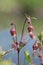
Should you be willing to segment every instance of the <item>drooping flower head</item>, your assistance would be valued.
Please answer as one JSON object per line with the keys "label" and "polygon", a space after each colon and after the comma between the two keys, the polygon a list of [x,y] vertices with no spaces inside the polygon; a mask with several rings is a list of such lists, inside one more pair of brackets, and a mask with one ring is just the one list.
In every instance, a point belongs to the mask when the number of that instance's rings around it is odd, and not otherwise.
{"label": "drooping flower head", "polygon": [[34,31],[34,27],[31,25],[29,25],[28,28],[28,32],[33,32]]}
{"label": "drooping flower head", "polygon": [[12,25],[10,32],[12,36],[16,36],[16,29],[14,24],[12,22],[11,26]]}

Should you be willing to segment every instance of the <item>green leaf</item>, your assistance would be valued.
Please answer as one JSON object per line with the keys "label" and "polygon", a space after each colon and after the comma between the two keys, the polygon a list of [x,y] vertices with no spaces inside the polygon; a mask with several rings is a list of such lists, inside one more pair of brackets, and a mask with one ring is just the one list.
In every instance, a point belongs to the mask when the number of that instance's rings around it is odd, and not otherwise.
{"label": "green leaf", "polygon": [[6,54],[5,53],[7,52],[2,51],[4,52],[0,53],[0,59],[1,61]]}
{"label": "green leaf", "polygon": [[29,64],[31,62],[31,58],[29,53],[26,51],[25,50],[24,54],[27,61]]}
{"label": "green leaf", "polygon": [[42,36],[41,34],[38,34],[38,39],[41,40]]}

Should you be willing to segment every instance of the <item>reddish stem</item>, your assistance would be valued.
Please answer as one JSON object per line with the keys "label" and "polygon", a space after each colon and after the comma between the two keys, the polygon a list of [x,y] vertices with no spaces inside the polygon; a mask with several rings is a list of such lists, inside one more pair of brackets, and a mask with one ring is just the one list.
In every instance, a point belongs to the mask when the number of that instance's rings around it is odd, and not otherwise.
{"label": "reddish stem", "polygon": [[18,51],[18,65],[20,65],[19,54],[20,51]]}
{"label": "reddish stem", "polygon": [[22,30],[21,38],[20,42],[21,41],[24,33],[24,29],[26,21],[26,19],[25,19]]}

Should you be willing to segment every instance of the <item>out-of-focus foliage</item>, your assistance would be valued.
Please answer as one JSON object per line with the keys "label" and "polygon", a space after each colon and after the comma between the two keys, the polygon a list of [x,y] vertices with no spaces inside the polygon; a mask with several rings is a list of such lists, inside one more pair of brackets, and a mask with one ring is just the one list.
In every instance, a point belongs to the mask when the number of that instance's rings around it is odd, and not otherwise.
{"label": "out-of-focus foliage", "polygon": [[17,1],[13,0],[0,0],[0,11],[8,12],[11,11],[12,8],[16,5],[17,5]]}
{"label": "out-of-focus foliage", "polygon": [[38,38],[39,40],[43,40],[43,30],[39,35],[38,33]]}
{"label": "out-of-focus foliage", "polygon": [[41,40],[41,34],[38,34],[38,39]]}
{"label": "out-of-focus foliage", "polygon": [[29,53],[26,51],[25,50],[24,54],[27,61],[29,64],[31,62],[31,58]]}
{"label": "out-of-focus foliage", "polygon": [[9,60],[2,60],[4,61],[0,61],[0,65],[16,65],[14,64]]}
{"label": "out-of-focus foliage", "polygon": [[14,64],[13,64],[11,60],[3,60],[3,58],[5,54],[4,50],[3,52],[1,45],[0,47],[0,65],[16,65]]}
{"label": "out-of-focus foliage", "polygon": [[[34,11],[34,8],[41,7],[43,6],[43,0],[0,0],[0,11],[6,11],[4,12],[9,11],[11,11],[14,7],[14,10],[19,3],[19,7],[21,5],[23,9],[22,10],[26,13],[30,13],[31,15]],[[18,10],[18,7],[17,8]]]}
{"label": "out-of-focus foliage", "polygon": [[6,52],[2,50],[2,47],[0,45],[0,62],[6,54]]}
{"label": "out-of-focus foliage", "polygon": [[23,5],[29,5],[29,4],[33,6],[34,7],[39,6],[43,6],[43,0],[17,0]]}
{"label": "out-of-focus foliage", "polygon": [[43,0],[18,0],[21,5],[23,8],[23,13],[26,13],[30,15],[34,15],[35,10],[34,12],[34,10],[41,7],[42,9],[43,5]]}
{"label": "out-of-focus foliage", "polygon": [[5,61],[1,61],[0,64],[1,65],[11,65],[11,61],[9,60]]}
{"label": "out-of-focus foliage", "polygon": [[2,49],[1,45],[0,47],[0,60],[2,60],[3,56]]}
{"label": "out-of-focus foliage", "polygon": [[3,51],[1,45],[0,47],[0,62],[2,60],[5,55],[7,55],[11,50],[12,52],[12,49],[6,50],[8,51]]}
{"label": "out-of-focus foliage", "polygon": [[[43,0],[0,0],[0,29],[2,30],[3,29],[7,29],[5,28],[10,27],[10,24],[12,21],[16,23],[18,29],[18,26],[20,31],[19,31],[20,33],[23,23],[24,20],[20,20],[20,18],[19,18],[21,14],[24,15],[25,13],[30,15],[31,17],[31,15],[34,16],[38,17],[39,19],[39,17],[43,19]],[[33,24],[37,30],[34,30],[40,32],[43,28],[43,21],[42,23],[43,20],[39,20],[35,21],[33,19]],[[22,16],[21,19],[23,18]],[[19,26],[20,23],[20,28]],[[16,16],[17,15],[19,16]],[[19,23],[19,24],[18,25],[18,23]]]}

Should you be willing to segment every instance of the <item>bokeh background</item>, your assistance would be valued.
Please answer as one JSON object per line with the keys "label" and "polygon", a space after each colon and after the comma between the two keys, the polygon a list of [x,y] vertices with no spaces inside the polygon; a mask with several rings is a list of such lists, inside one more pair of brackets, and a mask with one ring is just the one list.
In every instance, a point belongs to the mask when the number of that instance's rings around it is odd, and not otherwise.
{"label": "bokeh background", "polygon": [[[32,21],[34,22],[32,22],[36,29],[36,31],[41,31],[43,28],[43,0],[0,0],[0,30],[2,30],[10,27],[10,23],[13,22],[15,22],[17,26],[19,29],[20,32],[21,29],[20,29],[22,27],[24,20],[24,14],[28,14],[28,15],[37,17],[39,19],[37,21],[33,20]],[[19,27],[19,23],[20,25],[20,27]]]}
{"label": "bokeh background", "polygon": [[[21,33],[23,24],[25,19],[24,15],[26,14],[32,17],[36,17],[39,19],[35,20],[32,20],[32,24],[34,25],[35,30],[34,30],[36,34],[36,35],[42,31],[43,29],[43,0],[0,0],[0,46],[4,47],[3,48],[3,50],[9,50],[7,49],[11,48],[12,40],[12,38],[10,34],[10,26],[11,22],[14,22],[16,24],[18,35],[20,35]],[[34,40],[29,39],[28,42],[29,40],[29,45],[28,45],[23,49],[21,50],[20,54],[21,60],[20,61],[21,65],[24,65],[23,62],[24,64],[24,56],[22,51],[24,50],[26,50],[31,51],[30,54],[32,54],[33,49],[32,51],[32,47]],[[6,60],[6,59],[10,59],[15,63],[17,64],[17,52],[16,51],[14,52],[15,51],[12,52],[3,58]],[[37,60],[35,59],[36,64],[39,65],[40,65],[40,61],[37,57]],[[25,33],[27,30],[26,31],[27,28],[27,23],[25,27]],[[27,63],[25,60],[26,64],[25,65],[27,64]],[[19,37],[20,36],[18,36],[18,37]],[[21,53],[22,52],[22,55]],[[39,60],[39,61],[38,62],[38,60]]]}

